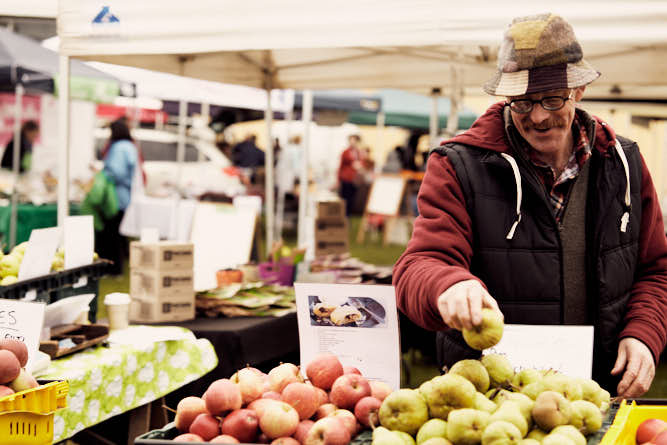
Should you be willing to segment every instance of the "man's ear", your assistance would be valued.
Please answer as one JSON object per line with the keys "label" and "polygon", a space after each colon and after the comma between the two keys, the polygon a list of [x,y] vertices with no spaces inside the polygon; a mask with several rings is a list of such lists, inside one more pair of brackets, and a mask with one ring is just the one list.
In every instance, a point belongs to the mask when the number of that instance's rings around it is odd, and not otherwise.
{"label": "man's ear", "polygon": [[580,102],[583,97],[586,87],[587,86],[582,86],[577,88],[576,88],[574,92],[574,98],[575,102]]}

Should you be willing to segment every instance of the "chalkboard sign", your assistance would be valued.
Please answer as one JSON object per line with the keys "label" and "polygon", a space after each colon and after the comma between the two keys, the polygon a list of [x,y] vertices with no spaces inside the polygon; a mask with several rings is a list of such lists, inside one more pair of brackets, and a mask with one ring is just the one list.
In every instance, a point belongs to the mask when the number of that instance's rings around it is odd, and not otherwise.
{"label": "chalkboard sign", "polygon": [[399,213],[401,203],[406,183],[404,178],[398,175],[381,175],[376,178],[372,185],[366,207],[366,213],[378,214],[382,215],[395,216]]}

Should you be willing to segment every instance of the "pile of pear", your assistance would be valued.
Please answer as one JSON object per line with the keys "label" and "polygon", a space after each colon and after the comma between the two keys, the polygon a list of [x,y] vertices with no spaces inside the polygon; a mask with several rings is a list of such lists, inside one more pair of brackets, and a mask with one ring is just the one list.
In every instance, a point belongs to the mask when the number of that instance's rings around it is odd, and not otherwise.
{"label": "pile of pear", "polygon": [[[386,397],[378,412],[380,426],[374,429],[372,445],[586,445],[588,436],[601,429],[603,415],[609,408],[610,394],[593,380],[570,377],[554,370],[523,369],[516,371],[505,355],[487,353],[479,360],[463,360],[456,363],[444,374],[425,382],[417,389],[400,389]],[[477,349],[486,349],[496,345],[502,336],[503,324],[502,316],[495,311],[483,309],[483,323],[476,330],[464,331],[466,342]]]}

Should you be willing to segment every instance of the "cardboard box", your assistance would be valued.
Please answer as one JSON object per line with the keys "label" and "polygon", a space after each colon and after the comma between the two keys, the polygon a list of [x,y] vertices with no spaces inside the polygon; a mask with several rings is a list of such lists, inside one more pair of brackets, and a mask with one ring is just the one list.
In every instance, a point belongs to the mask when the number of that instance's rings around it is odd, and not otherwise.
{"label": "cardboard box", "polygon": [[345,218],[345,202],[341,200],[336,200],[332,201],[320,201],[316,202],[316,218]]}
{"label": "cardboard box", "polygon": [[165,270],[143,269],[131,269],[130,274],[130,294],[132,298],[147,300],[151,300],[168,297],[177,297],[194,293],[194,278],[192,270]]}
{"label": "cardboard box", "polygon": [[315,241],[315,256],[319,256],[333,254],[340,254],[349,252],[348,240],[346,238],[345,240],[327,241],[323,240]]}
{"label": "cardboard box", "polygon": [[343,218],[319,218],[315,220],[315,228],[314,237],[315,241],[339,241],[348,240],[349,235],[348,230],[347,220]]}
{"label": "cardboard box", "polygon": [[188,269],[192,270],[193,266],[194,247],[192,243],[180,243],[169,241],[163,241],[156,243],[148,244],[137,241],[133,241],[130,245],[130,268],[157,269]]}
{"label": "cardboard box", "polygon": [[133,298],[130,307],[130,321],[135,322],[155,322],[178,321],[187,321],[195,318],[195,292],[187,296],[183,295],[175,298],[162,298],[151,301]]}

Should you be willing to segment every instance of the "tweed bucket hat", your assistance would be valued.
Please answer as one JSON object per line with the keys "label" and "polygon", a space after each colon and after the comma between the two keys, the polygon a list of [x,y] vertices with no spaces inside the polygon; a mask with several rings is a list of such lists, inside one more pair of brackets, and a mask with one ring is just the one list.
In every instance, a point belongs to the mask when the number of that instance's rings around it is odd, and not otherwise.
{"label": "tweed bucket hat", "polygon": [[514,19],[506,32],[498,53],[498,68],[493,78],[486,82],[483,88],[489,94],[499,96],[517,96],[551,90],[576,88],[590,83],[599,77],[600,73],[584,60],[581,47],[576,39],[572,26],[560,16],[548,13]]}

